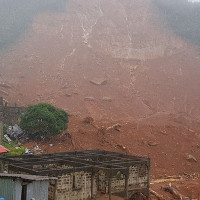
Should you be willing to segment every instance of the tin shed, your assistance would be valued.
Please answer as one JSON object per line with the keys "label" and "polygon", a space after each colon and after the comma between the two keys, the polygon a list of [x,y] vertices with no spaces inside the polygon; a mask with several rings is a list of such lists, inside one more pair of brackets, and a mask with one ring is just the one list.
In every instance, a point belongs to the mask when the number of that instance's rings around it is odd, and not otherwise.
{"label": "tin shed", "polygon": [[0,198],[5,198],[5,200],[48,200],[49,177],[39,176],[30,175],[16,174],[0,174]]}

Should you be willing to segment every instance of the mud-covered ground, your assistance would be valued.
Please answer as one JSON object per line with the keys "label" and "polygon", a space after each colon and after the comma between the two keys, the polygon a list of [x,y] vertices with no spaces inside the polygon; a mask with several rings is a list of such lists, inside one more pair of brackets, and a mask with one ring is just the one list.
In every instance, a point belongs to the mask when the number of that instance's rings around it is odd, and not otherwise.
{"label": "mud-covered ground", "polygon": [[[154,125],[139,121],[132,122],[114,121],[116,122],[102,121],[95,121],[90,124],[85,123],[85,119],[81,119],[73,116],[74,117],[70,117],[69,126],[68,130],[61,135],[54,137],[49,140],[40,142],[29,142],[25,144],[26,147],[33,150],[38,144],[40,150],[34,153],[46,153],[70,151],[90,149],[102,149],[135,155],[151,157],[151,188],[160,194],[164,196],[166,200],[170,199],[174,199],[173,196],[163,191],[161,187],[165,187],[171,185],[176,186],[179,192],[184,195],[188,196],[192,195],[194,199],[197,199],[200,188],[200,173],[199,168],[200,154],[199,125],[192,124],[193,129],[192,130],[189,123],[188,126],[184,127],[179,123],[176,116],[164,121],[169,122],[167,126],[163,124]],[[117,124],[122,126],[116,130],[113,128]],[[192,155],[196,160],[190,158]]]}
{"label": "mud-covered ground", "polygon": [[200,109],[199,77],[200,73],[199,66],[200,60],[198,51],[192,46],[179,38],[167,29],[160,23],[158,13],[150,1],[122,1],[112,0],[108,2],[104,0],[87,0],[83,1],[77,0],[70,0],[66,5],[65,12],[43,12],[35,16],[31,27],[21,42],[11,48],[9,52],[1,54],[0,60],[1,82],[6,82],[11,88],[1,87],[0,94],[10,101],[26,105],[45,101],[61,107],[70,113],[82,116],[89,115],[98,119],[124,119],[129,120],[150,117],[160,115],[164,116],[173,113],[184,113],[198,120],[200,115]]}

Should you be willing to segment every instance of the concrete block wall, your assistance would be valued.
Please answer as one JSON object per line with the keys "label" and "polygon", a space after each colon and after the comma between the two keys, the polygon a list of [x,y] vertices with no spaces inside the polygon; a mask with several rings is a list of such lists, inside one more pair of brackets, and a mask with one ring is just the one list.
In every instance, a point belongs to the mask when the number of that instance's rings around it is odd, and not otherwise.
{"label": "concrete block wall", "polygon": [[[56,198],[54,199],[49,199],[52,200],[83,200],[90,199],[91,197],[91,173],[81,172],[74,172],[76,173],[66,174],[58,177],[56,188]],[[94,182],[94,193],[95,195],[97,190],[96,181],[94,181]]]}
{"label": "concrete block wall", "polygon": [[[129,175],[128,184],[130,189],[133,188],[138,188],[147,187],[148,185],[148,169],[146,165],[144,164],[139,164],[137,165],[136,165],[129,167]],[[124,176],[121,172],[121,176],[119,178],[120,171],[119,174],[115,176],[112,178],[111,187],[112,193],[125,190],[125,174]],[[99,179],[98,186],[99,190],[104,191],[107,193],[108,193],[108,182],[109,182],[108,178],[104,172],[100,172],[102,173],[99,173]]]}
{"label": "concrete block wall", "polygon": [[148,185],[148,169],[146,165],[145,164],[141,164],[139,165],[135,165],[130,167],[129,170],[129,178],[128,182],[129,186],[136,187],[143,187]]}
{"label": "concrete block wall", "polygon": [[[51,180],[49,186],[49,200],[86,200],[91,199],[91,179],[92,175],[91,172],[87,172],[81,171],[82,172],[77,172],[66,174],[59,175],[57,180]],[[129,167],[129,171],[128,188],[130,192],[136,189],[144,189],[148,194],[148,182],[149,174],[148,167],[142,163],[137,164]],[[102,170],[94,175],[93,194],[96,195],[98,190],[103,192],[108,193],[109,178],[105,171]],[[125,175],[119,171],[112,179],[111,185],[112,193],[125,192]],[[24,172],[14,171],[8,170],[7,163],[3,163],[0,167],[1,169],[10,173],[21,173],[25,174]],[[65,169],[71,166],[65,165],[60,166],[56,165],[57,167],[61,167],[61,169]],[[49,167],[49,164],[42,167]],[[53,165],[51,167],[53,167],[54,163]]]}
{"label": "concrete block wall", "polygon": [[48,200],[55,200],[55,196],[56,190],[57,180],[50,180],[49,183],[48,196]]}
{"label": "concrete block wall", "polygon": [[99,177],[97,177],[98,181],[98,190],[101,191],[107,192],[106,189],[108,187],[108,183],[106,179],[106,175],[104,171],[100,171],[97,176]]}

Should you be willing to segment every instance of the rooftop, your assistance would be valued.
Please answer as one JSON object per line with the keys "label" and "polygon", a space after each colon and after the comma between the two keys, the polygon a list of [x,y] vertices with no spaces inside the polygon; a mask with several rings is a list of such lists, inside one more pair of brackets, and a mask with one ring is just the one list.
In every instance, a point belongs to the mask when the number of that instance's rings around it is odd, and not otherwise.
{"label": "rooftop", "polygon": [[87,151],[82,151],[66,152],[50,154],[30,155],[13,156],[1,157],[4,161],[8,162],[8,168],[11,170],[24,172],[29,174],[50,176],[59,175],[59,174],[76,172],[81,171],[89,171],[93,170],[94,171],[105,170],[109,171],[116,172],[120,171],[124,173],[128,173],[128,167],[134,164],[145,164],[148,166],[150,166],[149,158],[144,157],[132,156],[120,153],[106,151],[100,150],[85,150]]}
{"label": "rooftop", "polygon": [[14,174],[0,173],[0,178],[19,178],[24,180],[39,181],[44,180],[55,179],[57,178],[51,178],[44,176],[29,175],[19,174]]}

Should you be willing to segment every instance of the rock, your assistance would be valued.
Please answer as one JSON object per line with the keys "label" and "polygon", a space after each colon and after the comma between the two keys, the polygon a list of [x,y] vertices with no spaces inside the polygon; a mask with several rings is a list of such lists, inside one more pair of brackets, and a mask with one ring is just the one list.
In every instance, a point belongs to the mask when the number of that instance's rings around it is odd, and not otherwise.
{"label": "rock", "polygon": [[67,83],[65,84],[64,85],[61,89],[67,89],[68,88],[68,84]]}
{"label": "rock", "polygon": [[73,95],[71,93],[67,93],[63,96],[67,97],[71,97]]}
{"label": "rock", "polygon": [[113,100],[109,97],[103,97],[102,100],[104,101],[111,102]]}
{"label": "rock", "polygon": [[0,83],[0,87],[2,87],[8,89],[12,88],[12,87],[5,83]]}
{"label": "rock", "polygon": [[24,75],[20,75],[19,77],[18,75],[18,78],[23,79],[26,77]]}
{"label": "rock", "polygon": [[120,144],[116,144],[116,147],[118,147],[122,149],[122,150],[126,150],[127,148],[124,146]]}
{"label": "rock", "polygon": [[107,128],[106,131],[108,131],[112,129],[117,131],[120,132],[121,125],[117,123],[117,124],[114,125]]}
{"label": "rock", "polygon": [[87,101],[95,101],[95,98],[93,97],[85,97],[84,100]]}
{"label": "rock", "polygon": [[197,162],[197,160],[193,155],[189,154],[188,154],[186,158],[187,160],[193,162]]}
{"label": "rock", "polygon": [[152,141],[148,142],[148,145],[151,146],[157,146],[159,144],[155,142],[150,142]]}
{"label": "rock", "polygon": [[101,85],[106,85],[107,84],[107,80],[105,79],[93,79],[95,80],[90,80],[90,83],[94,85],[100,86]]}
{"label": "rock", "polygon": [[162,131],[161,129],[160,133],[164,135],[168,135],[167,134],[166,130],[164,130]]}
{"label": "rock", "polygon": [[75,95],[79,95],[79,93],[75,91],[72,93]]}
{"label": "rock", "polygon": [[91,117],[85,117],[83,121],[83,123],[90,124],[92,124],[94,121],[95,120]]}

